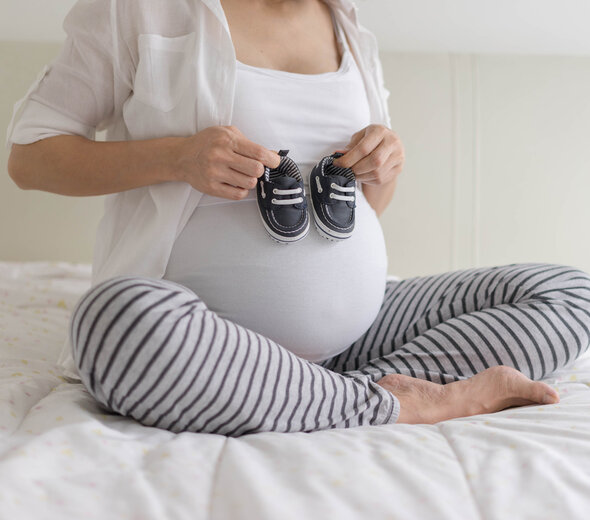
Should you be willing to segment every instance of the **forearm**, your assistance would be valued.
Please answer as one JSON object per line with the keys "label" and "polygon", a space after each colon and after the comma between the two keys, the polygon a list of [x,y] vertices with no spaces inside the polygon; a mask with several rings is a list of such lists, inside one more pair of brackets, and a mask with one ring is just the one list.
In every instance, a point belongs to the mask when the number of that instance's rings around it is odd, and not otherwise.
{"label": "forearm", "polygon": [[397,176],[392,181],[386,184],[374,185],[373,184],[361,183],[363,193],[370,205],[375,211],[379,218],[383,212],[387,207],[392,199],[396,188]]}
{"label": "forearm", "polygon": [[173,161],[175,146],[181,138],[171,137],[137,141],[97,142],[75,135],[59,135],[25,145],[13,144],[8,163],[8,170],[11,177],[22,190],[39,190],[69,196],[95,196],[113,193],[157,183],[174,180]]}

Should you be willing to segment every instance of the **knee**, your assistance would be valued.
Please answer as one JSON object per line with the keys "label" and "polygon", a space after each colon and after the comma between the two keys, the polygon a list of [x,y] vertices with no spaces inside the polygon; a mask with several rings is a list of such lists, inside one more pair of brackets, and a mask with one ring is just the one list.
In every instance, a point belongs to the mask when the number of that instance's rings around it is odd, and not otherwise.
{"label": "knee", "polygon": [[[94,378],[100,366],[104,371],[110,360],[119,355],[119,350],[132,344],[140,344],[144,347],[161,336],[163,327],[155,328],[156,323],[174,319],[181,312],[186,313],[205,306],[203,302],[191,291],[178,284],[164,280],[146,277],[132,276],[118,276],[103,281],[87,290],[76,303],[70,317],[69,332],[73,358],[80,373],[88,378]],[[151,328],[155,327],[148,339],[146,334]],[[146,341],[139,340],[145,337]]]}
{"label": "knee", "polygon": [[520,291],[520,299],[551,299],[559,297],[565,294],[578,295],[584,295],[590,299],[590,274],[574,266],[566,264],[534,264],[530,269],[530,274],[524,276]]}
{"label": "knee", "polygon": [[207,307],[192,291],[184,290],[183,286],[163,280],[141,277],[118,276],[104,281],[89,289],[76,304],[71,317],[70,334],[73,357],[83,383],[91,395],[106,409],[126,415],[126,400],[134,397],[135,393],[145,391],[142,385],[151,385],[160,378],[162,370],[169,366],[173,373],[179,373],[187,359],[187,353],[192,340],[199,334],[200,317]]}

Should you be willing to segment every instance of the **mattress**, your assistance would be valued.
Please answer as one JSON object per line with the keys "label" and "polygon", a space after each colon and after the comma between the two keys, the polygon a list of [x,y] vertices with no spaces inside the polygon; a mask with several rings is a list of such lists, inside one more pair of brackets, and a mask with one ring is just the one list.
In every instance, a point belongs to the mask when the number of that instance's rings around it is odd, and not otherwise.
{"label": "mattress", "polygon": [[444,421],[434,425],[395,424],[303,433],[258,433],[236,438],[186,432],[178,434],[140,424],[132,419],[105,412],[80,383],[71,383],[57,363],[71,310],[82,293],[90,286],[90,265],[59,262],[0,262],[0,519],[69,519],[256,519],[439,519],[586,519],[590,517],[590,355],[584,356],[545,380],[560,392],[559,404],[523,406],[489,414]]}

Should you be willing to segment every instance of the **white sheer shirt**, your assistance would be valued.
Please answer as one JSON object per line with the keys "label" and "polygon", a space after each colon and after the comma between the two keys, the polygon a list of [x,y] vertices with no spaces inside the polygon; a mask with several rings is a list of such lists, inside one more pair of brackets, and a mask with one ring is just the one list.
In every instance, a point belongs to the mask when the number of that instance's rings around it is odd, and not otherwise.
{"label": "white sheer shirt", "polygon": [[[27,144],[52,136],[65,134],[78,135],[94,140],[96,131],[105,130],[106,141],[142,140],[170,136],[190,136],[210,126],[231,124],[237,61],[226,17],[219,0],[144,0],[131,2],[112,0],[78,0],[64,19],[63,28],[67,37],[59,55],[42,69],[24,97],[14,105],[13,115],[7,130],[6,145],[9,150],[13,143]],[[92,271],[92,286],[108,278],[124,274],[162,278],[174,243],[203,194],[187,183],[170,181],[105,195],[104,212],[96,232]],[[347,39],[364,81],[370,105],[371,121],[392,128],[387,103],[389,91],[385,86],[375,35],[359,24],[356,5],[350,0],[324,0],[331,8]],[[71,354],[71,346],[67,337],[59,362],[66,375],[79,379]]]}

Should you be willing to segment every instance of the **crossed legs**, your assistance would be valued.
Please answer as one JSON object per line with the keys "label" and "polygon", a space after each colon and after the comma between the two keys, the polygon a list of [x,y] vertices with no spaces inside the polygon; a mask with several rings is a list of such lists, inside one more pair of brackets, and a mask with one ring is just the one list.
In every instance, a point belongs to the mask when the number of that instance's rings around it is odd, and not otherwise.
{"label": "crossed legs", "polygon": [[[401,403],[407,409],[421,405],[406,383],[412,377],[412,383],[446,391],[434,408],[442,411],[451,398],[459,398],[458,383],[485,382],[491,371],[518,372],[521,387],[544,377],[573,360],[588,348],[590,341],[590,276],[574,267],[549,264],[512,264],[504,266],[469,269],[399,281],[388,281],[381,311],[367,332],[340,355],[316,364],[298,357],[270,339],[218,316],[190,289],[167,280],[128,276],[113,277],[89,289],[79,300],[70,319],[70,333],[74,357],[84,385],[103,407],[146,424],[174,431],[193,431],[236,436],[262,431],[293,432],[402,422]],[[526,398],[512,395],[512,404],[525,404]],[[506,396],[498,401],[496,409],[509,402]],[[543,393],[538,385],[535,390],[541,400]]]}

